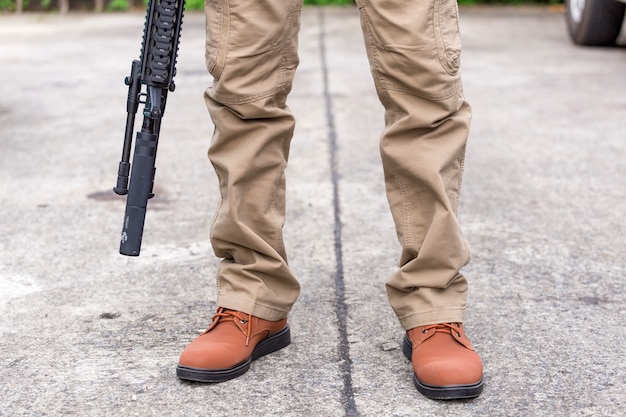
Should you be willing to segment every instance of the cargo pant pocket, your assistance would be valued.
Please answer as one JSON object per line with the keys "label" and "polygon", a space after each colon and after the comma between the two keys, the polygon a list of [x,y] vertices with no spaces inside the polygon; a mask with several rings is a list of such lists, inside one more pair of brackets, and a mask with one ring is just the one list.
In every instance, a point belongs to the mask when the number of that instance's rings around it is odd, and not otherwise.
{"label": "cargo pant pocket", "polygon": [[225,63],[225,59],[227,48],[228,33],[230,29],[230,22],[225,20],[228,16],[224,9],[228,10],[228,0],[205,0],[206,32],[205,55],[206,65],[209,72],[215,79],[219,79]]}
{"label": "cargo pant pocket", "polygon": [[270,97],[279,94],[283,97],[290,88],[294,73],[298,64],[297,41],[300,20],[301,0],[278,1],[274,0],[205,0],[205,10],[207,26],[206,53],[206,62],[208,70],[214,78],[213,94],[223,103],[244,103]]}
{"label": "cargo pant pocket", "polygon": [[461,45],[458,21],[458,8],[455,0],[386,1],[372,0],[357,0],[361,16],[361,20],[372,71],[378,88],[384,91],[402,91],[435,100],[447,99],[458,92],[460,79],[458,75],[460,64]]}
{"label": "cargo pant pocket", "polygon": [[440,61],[443,68],[451,75],[455,75],[459,70],[460,66],[461,44],[459,25],[459,18],[458,5],[456,0],[435,0],[434,6],[433,17],[435,38]]}

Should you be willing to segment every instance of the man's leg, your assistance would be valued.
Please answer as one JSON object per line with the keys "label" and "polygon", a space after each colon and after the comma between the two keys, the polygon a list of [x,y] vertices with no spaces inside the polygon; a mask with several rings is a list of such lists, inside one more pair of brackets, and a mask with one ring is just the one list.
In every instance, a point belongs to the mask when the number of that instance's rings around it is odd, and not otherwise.
{"label": "man's leg", "polygon": [[208,70],[214,77],[214,84],[206,90],[205,100],[216,129],[208,154],[219,179],[221,202],[212,224],[211,239],[215,254],[223,259],[218,272],[218,310],[209,329],[188,346],[179,359],[178,375],[182,378],[206,381],[220,381],[236,377],[246,371],[251,360],[287,345],[290,341],[286,318],[299,293],[300,287],[288,265],[281,232],[285,216],[285,170],[295,122],[285,103],[298,62],[297,39],[300,22],[301,2],[297,0],[211,0],[206,3],[207,31],[206,57]]}
{"label": "man's leg", "polygon": [[431,398],[455,398],[477,396],[482,388],[482,363],[464,334],[462,324],[467,292],[467,282],[459,271],[469,261],[470,253],[457,221],[457,213],[465,150],[471,116],[470,107],[464,98],[459,70],[461,46],[458,25],[458,8],[455,0],[358,0],[368,57],[379,97],[385,108],[385,128],[381,140],[381,152],[389,203],[402,249],[399,269],[387,282],[388,299],[407,335],[405,354],[412,358],[418,389]]}

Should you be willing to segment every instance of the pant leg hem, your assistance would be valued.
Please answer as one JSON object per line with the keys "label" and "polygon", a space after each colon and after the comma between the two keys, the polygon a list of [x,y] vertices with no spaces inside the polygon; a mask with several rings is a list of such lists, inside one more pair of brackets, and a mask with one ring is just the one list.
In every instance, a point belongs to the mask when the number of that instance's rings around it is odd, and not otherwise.
{"label": "pant leg hem", "polygon": [[225,295],[218,295],[217,302],[218,307],[226,308],[243,312],[265,320],[276,321],[286,318],[290,310],[284,310],[265,305],[251,300]]}
{"label": "pant leg hem", "polygon": [[464,308],[458,308],[454,309],[434,310],[416,313],[406,316],[398,318],[403,329],[408,331],[413,328],[433,324],[456,322],[463,322],[465,310]]}

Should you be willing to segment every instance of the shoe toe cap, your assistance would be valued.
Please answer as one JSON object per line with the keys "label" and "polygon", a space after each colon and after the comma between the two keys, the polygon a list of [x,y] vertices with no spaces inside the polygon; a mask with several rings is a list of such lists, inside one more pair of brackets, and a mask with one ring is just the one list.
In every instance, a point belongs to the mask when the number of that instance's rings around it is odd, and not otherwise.
{"label": "shoe toe cap", "polygon": [[246,359],[236,354],[230,345],[213,342],[211,345],[200,343],[192,343],[182,352],[178,363],[180,366],[198,369],[224,369],[233,367]]}
{"label": "shoe toe cap", "polygon": [[482,364],[476,353],[476,358],[466,357],[470,355],[465,355],[461,358],[455,357],[440,358],[422,362],[413,368],[418,379],[423,383],[434,386],[444,386],[469,385],[478,383],[482,378]]}

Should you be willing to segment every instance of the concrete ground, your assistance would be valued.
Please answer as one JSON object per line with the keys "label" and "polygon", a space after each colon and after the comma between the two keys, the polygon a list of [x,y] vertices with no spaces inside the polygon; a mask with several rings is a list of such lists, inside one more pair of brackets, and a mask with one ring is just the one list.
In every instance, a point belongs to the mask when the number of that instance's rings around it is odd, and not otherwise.
{"label": "concrete ground", "polygon": [[626,282],[626,51],[622,48],[579,48],[568,42],[562,14],[545,8],[463,8],[461,26],[464,39],[463,77],[475,114],[467,157],[460,219],[474,254],[465,272],[471,280],[467,324],[469,335],[484,360],[486,388],[480,399],[443,403],[423,398],[412,385],[410,365],[400,350],[402,332],[386,301],[384,282],[396,266],[399,251],[385,197],[377,145],[384,118],[368,71],[356,8],[305,9],[301,37],[301,62],[290,104],[299,121],[288,170],[288,221],[284,232],[292,266],[302,281],[303,292],[290,317],[293,339],[290,347],[255,362],[247,375],[224,384],[208,385],[180,382],[174,372],[180,350],[208,323],[215,306],[214,277],[218,263],[209,244],[209,228],[218,197],[216,179],[205,155],[213,129],[201,96],[210,79],[204,67],[204,17],[198,13],[186,14],[175,91],[170,97],[163,125],[157,163],[156,198],[149,203],[141,257],[127,258],[117,253],[125,200],[113,194],[124,129],[126,89],[122,81],[139,52],[144,14],[0,15],[0,196],[0,416],[488,416],[626,416]]}

